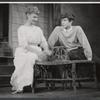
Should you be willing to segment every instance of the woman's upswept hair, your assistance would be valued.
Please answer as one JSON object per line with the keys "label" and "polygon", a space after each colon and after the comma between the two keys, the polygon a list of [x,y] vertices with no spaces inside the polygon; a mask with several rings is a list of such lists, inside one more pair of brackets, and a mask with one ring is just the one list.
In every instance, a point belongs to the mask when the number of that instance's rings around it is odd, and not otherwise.
{"label": "woman's upswept hair", "polygon": [[61,14],[60,19],[62,19],[66,18],[70,21],[73,20],[73,22],[75,18],[74,14],[70,13],[63,13],[65,14]]}
{"label": "woman's upswept hair", "polygon": [[38,15],[40,12],[38,8],[39,7],[33,6],[28,6],[26,9],[26,13],[25,11],[26,15],[29,14],[33,13]]}

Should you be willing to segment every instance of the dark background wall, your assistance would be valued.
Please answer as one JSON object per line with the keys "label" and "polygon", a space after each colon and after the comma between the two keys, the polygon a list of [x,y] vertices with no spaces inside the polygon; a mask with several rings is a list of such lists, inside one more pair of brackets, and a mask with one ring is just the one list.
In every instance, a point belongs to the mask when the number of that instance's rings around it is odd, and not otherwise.
{"label": "dark background wall", "polygon": [[61,4],[61,13],[70,12],[72,12],[76,17],[74,22],[73,25],[80,25],[83,29],[87,37],[92,48],[93,53],[98,57],[100,58],[100,4]]}

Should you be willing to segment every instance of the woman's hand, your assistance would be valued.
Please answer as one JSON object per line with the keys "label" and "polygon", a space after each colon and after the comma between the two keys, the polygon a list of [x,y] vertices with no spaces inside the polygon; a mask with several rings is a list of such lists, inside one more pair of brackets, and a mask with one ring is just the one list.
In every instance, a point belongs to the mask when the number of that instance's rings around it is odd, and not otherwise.
{"label": "woman's hand", "polygon": [[44,52],[40,52],[36,55],[38,55],[38,60],[41,61],[45,61],[47,58],[47,56]]}
{"label": "woman's hand", "polygon": [[52,51],[48,49],[47,49],[43,51],[45,54],[49,56],[52,55]]}

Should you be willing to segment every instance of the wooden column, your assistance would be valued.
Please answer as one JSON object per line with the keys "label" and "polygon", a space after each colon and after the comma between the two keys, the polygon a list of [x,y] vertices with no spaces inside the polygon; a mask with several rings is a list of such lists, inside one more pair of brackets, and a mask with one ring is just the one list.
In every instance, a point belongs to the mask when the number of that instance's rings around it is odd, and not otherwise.
{"label": "wooden column", "polygon": [[53,28],[56,28],[54,27],[60,25],[60,21],[61,9],[61,4],[54,4],[53,7]]}

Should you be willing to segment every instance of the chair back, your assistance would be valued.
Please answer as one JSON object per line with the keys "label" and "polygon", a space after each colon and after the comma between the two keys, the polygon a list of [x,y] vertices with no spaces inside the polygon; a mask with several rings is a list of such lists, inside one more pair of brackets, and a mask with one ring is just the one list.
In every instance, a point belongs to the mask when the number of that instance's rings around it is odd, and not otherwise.
{"label": "chair back", "polygon": [[48,59],[49,61],[56,60],[69,60],[67,48],[64,46],[55,46],[53,49],[53,53],[52,54]]}

